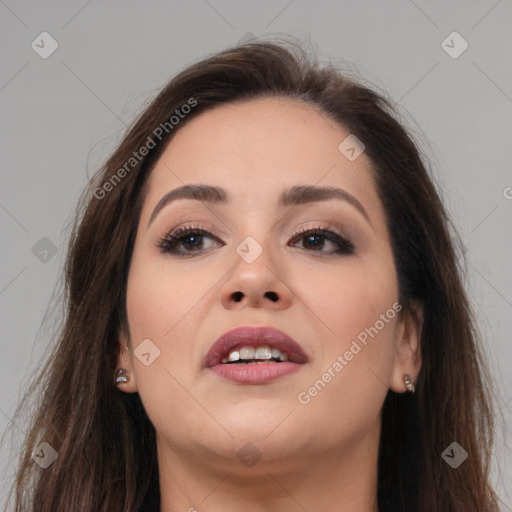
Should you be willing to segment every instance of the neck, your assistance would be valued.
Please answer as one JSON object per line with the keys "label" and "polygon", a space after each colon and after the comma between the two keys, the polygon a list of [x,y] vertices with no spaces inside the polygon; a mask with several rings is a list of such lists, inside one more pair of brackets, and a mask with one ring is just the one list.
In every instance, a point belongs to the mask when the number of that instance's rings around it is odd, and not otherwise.
{"label": "neck", "polygon": [[304,452],[300,457],[296,455],[286,463],[266,462],[262,459],[251,468],[247,468],[237,460],[233,466],[208,464],[208,454],[195,458],[189,454],[179,454],[171,450],[160,437],[157,442],[160,478],[161,512],[240,512],[278,512],[284,510],[295,512],[311,511],[378,512],[377,499],[377,472],[378,436],[372,435],[339,452],[320,455]]}

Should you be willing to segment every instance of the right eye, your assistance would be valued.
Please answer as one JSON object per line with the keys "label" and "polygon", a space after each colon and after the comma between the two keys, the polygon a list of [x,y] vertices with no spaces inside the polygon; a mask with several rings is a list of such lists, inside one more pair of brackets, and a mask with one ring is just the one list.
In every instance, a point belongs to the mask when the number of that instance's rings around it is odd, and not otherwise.
{"label": "right eye", "polygon": [[194,253],[200,253],[204,251],[203,242],[203,238],[208,238],[214,241],[214,237],[208,231],[198,227],[193,227],[181,227],[165,236],[159,241],[157,245],[163,254],[170,254],[180,256],[188,256]]}

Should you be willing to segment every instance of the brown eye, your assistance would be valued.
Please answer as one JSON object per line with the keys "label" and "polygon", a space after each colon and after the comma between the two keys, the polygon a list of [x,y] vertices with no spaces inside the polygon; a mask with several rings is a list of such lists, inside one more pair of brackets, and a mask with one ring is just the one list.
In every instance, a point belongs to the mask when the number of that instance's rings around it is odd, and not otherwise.
{"label": "brown eye", "polygon": [[[336,254],[351,254],[355,252],[355,247],[352,243],[331,230],[319,228],[303,230],[301,233],[294,237],[294,241],[299,240],[304,240],[303,247],[305,249],[317,252],[328,252]],[[332,251],[324,251],[323,249],[327,240],[339,248]]]}
{"label": "brown eye", "polygon": [[200,228],[186,227],[185,228],[181,228],[168,235],[159,241],[158,246],[162,253],[167,254],[171,254],[181,256],[186,256],[195,253],[199,253],[204,251],[204,239],[207,238],[211,240],[216,240],[208,231]]}

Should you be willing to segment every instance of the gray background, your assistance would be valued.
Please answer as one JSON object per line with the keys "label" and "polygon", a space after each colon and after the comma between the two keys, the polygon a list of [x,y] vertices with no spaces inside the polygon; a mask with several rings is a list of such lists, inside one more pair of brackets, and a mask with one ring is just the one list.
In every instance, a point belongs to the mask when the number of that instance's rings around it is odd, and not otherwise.
{"label": "gray background", "polygon": [[[90,176],[109,154],[144,103],[183,67],[252,35],[289,34],[304,42],[311,41],[321,57],[334,60],[390,94],[432,164],[440,192],[459,230],[468,270],[466,283],[485,335],[486,349],[500,392],[498,405],[507,422],[498,431],[494,473],[496,486],[510,509],[512,502],[512,457],[505,445],[512,420],[512,348],[509,341],[512,328],[512,275],[510,271],[512,203],[512,175],[510,167],[512,96],[512,4],[511,0],[453,1],[319,1],[290,0],[257,2],[221,0],[108,2],[88,1],[47,2],[0,0],[0,114],[1,160],[0,225],[2,241],[0,291],[2,331],[0,366],[0,432],[9,426],[19,395],[53,335],[42,323],[64,262],[66,238],[78,196]],[[30,46],[44,30],[50,33],[60,46],[53,54],[44,60]],[[469,48],[456,59],[447,54],[441,43],[455,30],[469,43]],[[2,480],[12,474],[17,448],[13,442],[10,450],[2,449]],[[460,41],[447,39],[455,52],[461,49]],[[55,255],[43,253],[52,244],[58,249]],[[26,424],[18,422],[14,432],[23,433]],[[0,488],[0,503],[7,488]]]}

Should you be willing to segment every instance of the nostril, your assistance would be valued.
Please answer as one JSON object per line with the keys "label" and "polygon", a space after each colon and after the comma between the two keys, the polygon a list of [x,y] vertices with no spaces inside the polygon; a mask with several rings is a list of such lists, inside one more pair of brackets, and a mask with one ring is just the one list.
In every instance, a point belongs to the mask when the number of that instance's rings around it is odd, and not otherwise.
{"label": "nostril", "polygon": [[242,298],[243,297],[243,293],[241,292],[235,292],[233,295],[233,296],[235,300],[235,301],[239,302]]}
{"label": "nostril", "polygon": [[278,300],[277,294],[274,292],[267,292],[265,295],[269,297],[274,302]]}

